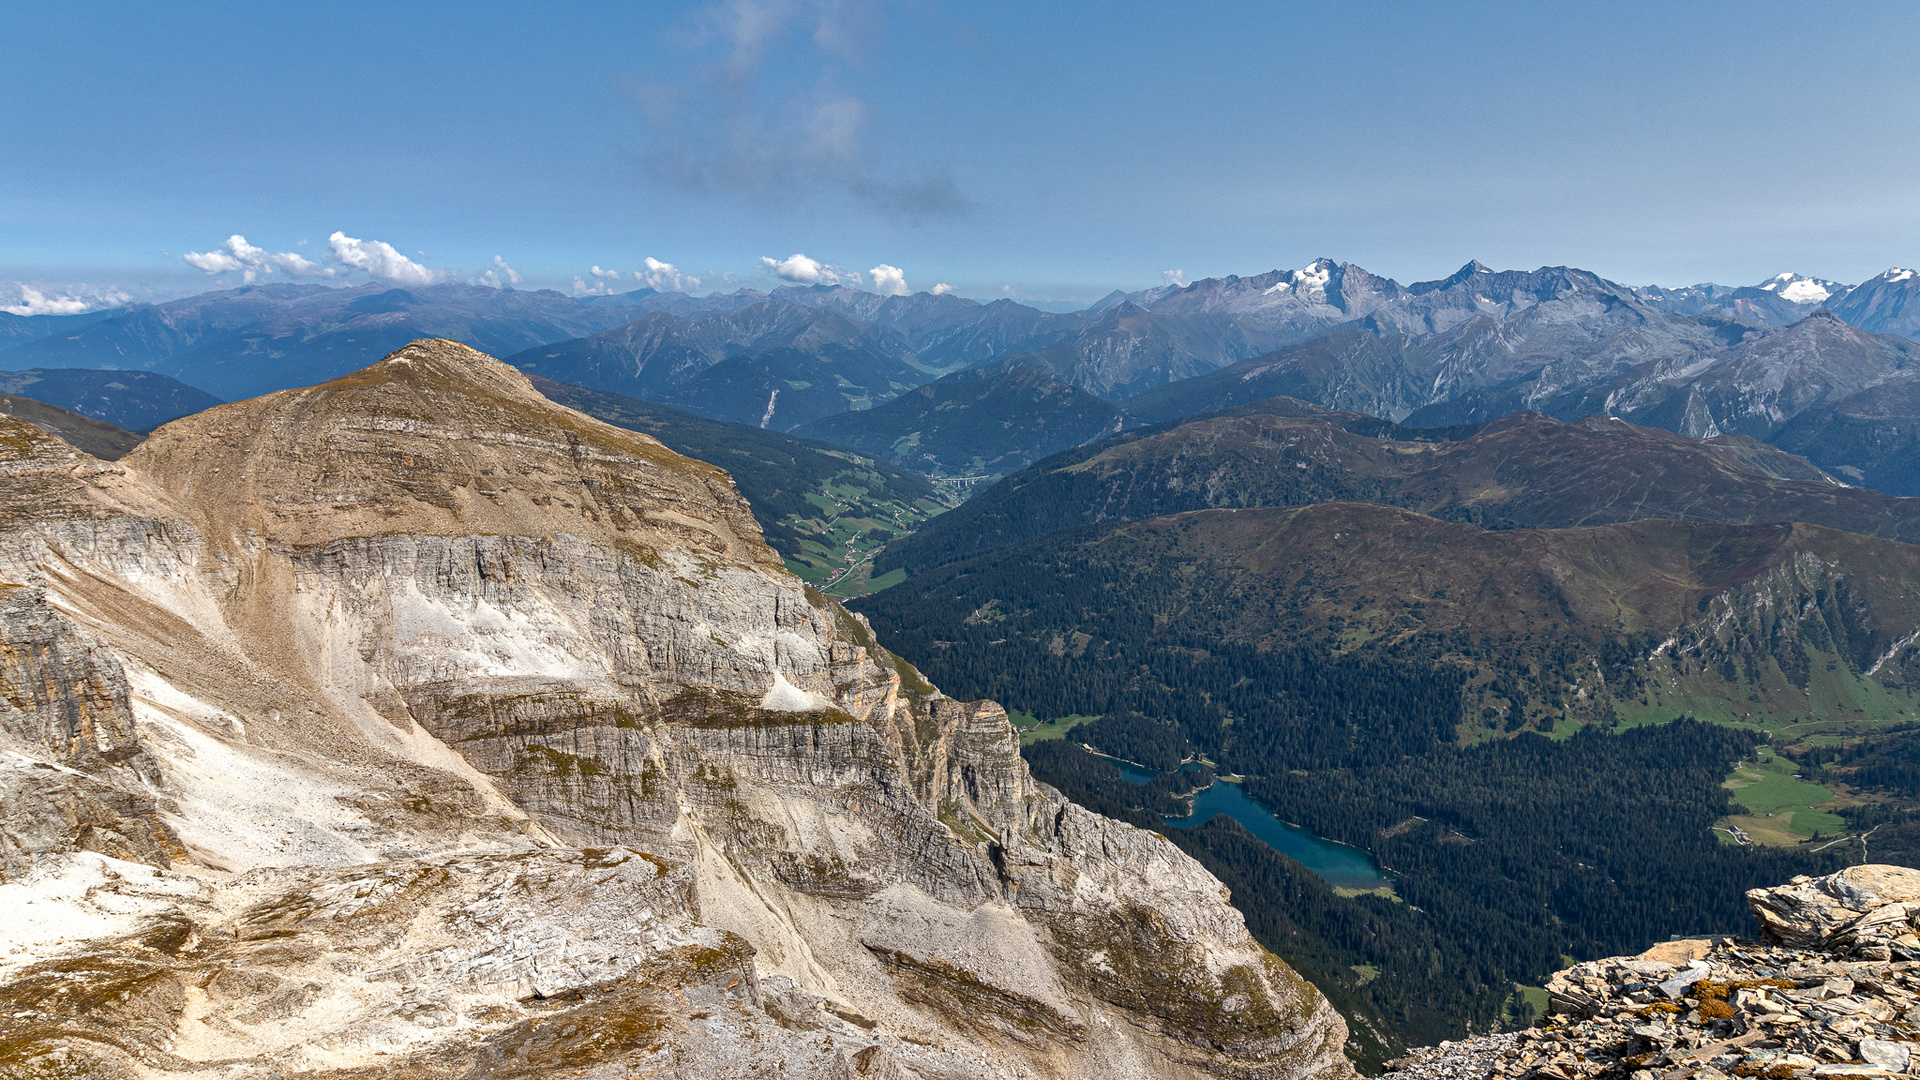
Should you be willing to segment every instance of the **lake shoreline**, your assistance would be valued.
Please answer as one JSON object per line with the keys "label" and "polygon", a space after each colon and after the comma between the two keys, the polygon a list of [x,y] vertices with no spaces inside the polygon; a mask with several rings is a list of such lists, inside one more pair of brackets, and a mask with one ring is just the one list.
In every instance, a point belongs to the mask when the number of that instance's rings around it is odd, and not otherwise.
{"label": "lake shoreline", "polygon": [[[1216,781],[1188,796],[1189,814],[1179,817],[1161,817],[1162,824],[1169,828],[1195,828],[1225,813],[1274,850],[1293,858],[1344,895],[1372,894],[1393,895],[1392,879],[1373,865],[1370,855],[1363,848],[1320,837],[1299,826],[1280,819],[1248,795],[1240,786]],[[1160,774],[1138,764],[1102,755],[1119,766],[1124,777],[1132,783],[1148,783]]]}

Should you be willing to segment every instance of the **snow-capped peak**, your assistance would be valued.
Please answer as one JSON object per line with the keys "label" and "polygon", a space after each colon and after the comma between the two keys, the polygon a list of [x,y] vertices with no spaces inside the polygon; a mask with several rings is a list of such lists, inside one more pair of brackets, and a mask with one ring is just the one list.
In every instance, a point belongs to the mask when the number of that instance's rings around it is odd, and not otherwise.
{"label": "snow-capped peak", "polygon": [[1895,267],[1890,269],[1882,276],[1889,282],[1896,282],[1908,280],[1917,276],[1914,270]]}
{"label": "snow-capped peak", "polygon": [[1838,289],[1837,283],[1804,276],[1790,271],[1772,277],[1759,286],[1762,290],[1774,292],[1782,298],[1792,303],[1803,304],[1821,303],[1833,296]]}

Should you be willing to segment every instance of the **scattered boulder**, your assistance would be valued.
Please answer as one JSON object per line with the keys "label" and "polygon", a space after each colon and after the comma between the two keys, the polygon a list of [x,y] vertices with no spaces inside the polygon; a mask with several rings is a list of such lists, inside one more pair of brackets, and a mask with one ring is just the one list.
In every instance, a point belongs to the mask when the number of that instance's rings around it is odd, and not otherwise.
{"label": "scattered boulder", "polygon": [[1761,924],[1761,940],[1797,948],[1823,948],[1869,959],[1887,959],[1898,953],[1901,959],[1920,959],[1920,937],[1914,930],[1920,923],[1920,869],[1871,864],[1852,867],[1822,878],[1798,877],[1786,885],[1749,891],[1748,902]]}
{"label": "scattered boulder", "polygon": [[1863,1038],[1858,1045],[1859,1056],[1869,1064],[1893,1073],[1907,1072],[1910,1062],[1910,1049],[1908,1043],[1872,1038]]}
{"label": "scattered boulder", "polygon": [[1423,1048],[1387,1065],[1395,1080],[1591,1080],[1726,1080],[1729,1076],[1789,1080],[1818,1077],[1887,1077],[1920,1073],[1912,1048],[1920,1037],[1920,870],[1871,864],[1748,893],[1762,940],[1706,939],[1661,944],[1634,958],[1619,957],[1578,964],[1549,979],[1550,1014],[1533,1028]]}

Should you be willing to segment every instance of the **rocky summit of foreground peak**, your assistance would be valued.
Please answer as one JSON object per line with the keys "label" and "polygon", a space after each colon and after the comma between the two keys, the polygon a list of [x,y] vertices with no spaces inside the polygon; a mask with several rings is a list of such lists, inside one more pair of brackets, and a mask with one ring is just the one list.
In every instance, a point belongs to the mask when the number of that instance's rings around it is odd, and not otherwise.
{"label": "rocky summit of foreground peak", "polygon": [[834,1077],[1348,1077],[1345,1024],[1317,992],[1252,939],[1219,882],[1164,838],[1084,811],[1029,776],[1002,708],[947,699],[847,612],[783,570],[724,472],[549,402],[506,365],[449,342],[419,341],[344,379],[220,407],[166,426],[122,462],[104,464],[0,417],[0,690],[0,912],[0,984],[0,1071],[151,1077],[212,1075]]}
{"label": "rocky summit of foreground peak", "polygon": [[1388,1064],[1388,1075],[1403,1080],[1583,1080],[1610,1076],[1643,1080],[1726,1080],[1729,1076],[1789,1080],[1820,1077],[1888,1078],[1920,1070],[1920,1056],[1913,1053],[1920,1036],[1920,870],[1867,863],[1821,877],[1798,877],[1781,886],[1749,890],[1746,900],[1758,923],[1756,939],[1672,939],[1634,957],[1617,957],[1578,964],[1548,980],[1549,1014],[1530,1029],[1423,1048]]}
{"label": "rocky summit of foreground peak", "polygon": [[217,407],[163,426],[127,458],[128,470],[146,476],[208,522],[238,523],[276,542],[306,545],[375,532],[445,536],[536,531],[567,533],[626,548],[686,546],[733,560],[779,565],[760,541],[760,529],[723,470],[671,452],[653,437],[608,424],[547,400],[516,369],[454,341],[416,341],[374,365],[326,383]]}

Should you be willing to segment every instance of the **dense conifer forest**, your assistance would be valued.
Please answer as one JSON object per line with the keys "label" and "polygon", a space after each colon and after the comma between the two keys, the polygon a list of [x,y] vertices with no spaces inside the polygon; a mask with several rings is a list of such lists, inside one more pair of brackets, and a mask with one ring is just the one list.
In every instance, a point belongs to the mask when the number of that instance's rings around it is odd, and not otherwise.
{"label": "dense conifer forest", "polygon": [[[1710,825],[1731,810],[1723,778],[1756,743],[1754,734],[1686,719],[1611,734],[1591,727],[1561,742],[1532,733],[1464,748],[1444,744],[1370,764],[1303,767],[1287,738],[1249,740],[1224,760],[1247,774],[1246,791],[1281,818],[1322,836],[1364,848],[1391,877],[1395,896],[1341,896],[1314,874],[1222,816],[1195,829],[1167,829],[1158,818],[1186,813],[1180,797],[1199,785],[1192,771],[1161,775],[1151,785],[1128,782],[1113,763],[1079,748],[1081,738],[1098,747],[1157,744],[1166,725],[1135,713],[1076,727],[1073,740],[1039,741],[1024,751],[1035,774],[1091,809],[1163,832],[1227,883],[1256,936],[1375,1030],[1358,1032],[1366,1056],[1515,1022],[1514,984],[1537,985],[1566,961],[1636,952],[1675,934],[1750,934],[1744,892],[1804,873],[1830,872],[1852,860],[1846,846],[1820,851],[1728,846],[1717,841]],[[1253,732],[1288,721],[1270,719],[1245,724]]]}
{"label": "dense conifer forest", "polygon": [[[1763,733],[1667,714],[1633,727],[1573,684],[1586,671],[1617,693],[1639,693],[1651,639],[1584,635],[1544,620],[1516,633],[1415,634],[1377,648],[1338,632],[1314,632],[1284,588],[1250,584],[1217,566],[1158,549],[1145,558],[1103,558],[1096,527],[988,554],[857,602],[885,639],[950,694],[993,698],[1038,716],[1095,715],[1065,739],[1036,742],[1025,750],[1034,773],[1089,808],[1164,832],[1225,880],[1258,937],[1319,985],[1354,1019],[1362,1057],[1519,1021],[1516,985],[1537,986],[1567,961],[1636,952],[1676,934],[1750,934],[1744,891],[1857,861],[1858,847],[1738,847],[1715,836],[1714,822],[1736,811],[1724,782],[1766,739]],[[1392,896],[1345,896],[1224,818],[1195,829],[1167,829],[1158,819],[1182,814],[1206,770],[1243,775],[1246,792],[1285,821],[1365,850],[1393,882]],[[1154,784],[1135,784],[1079,743],[1164,773]],[[1866,768],[1898,776],[1906,751],[1851,751]]]}

